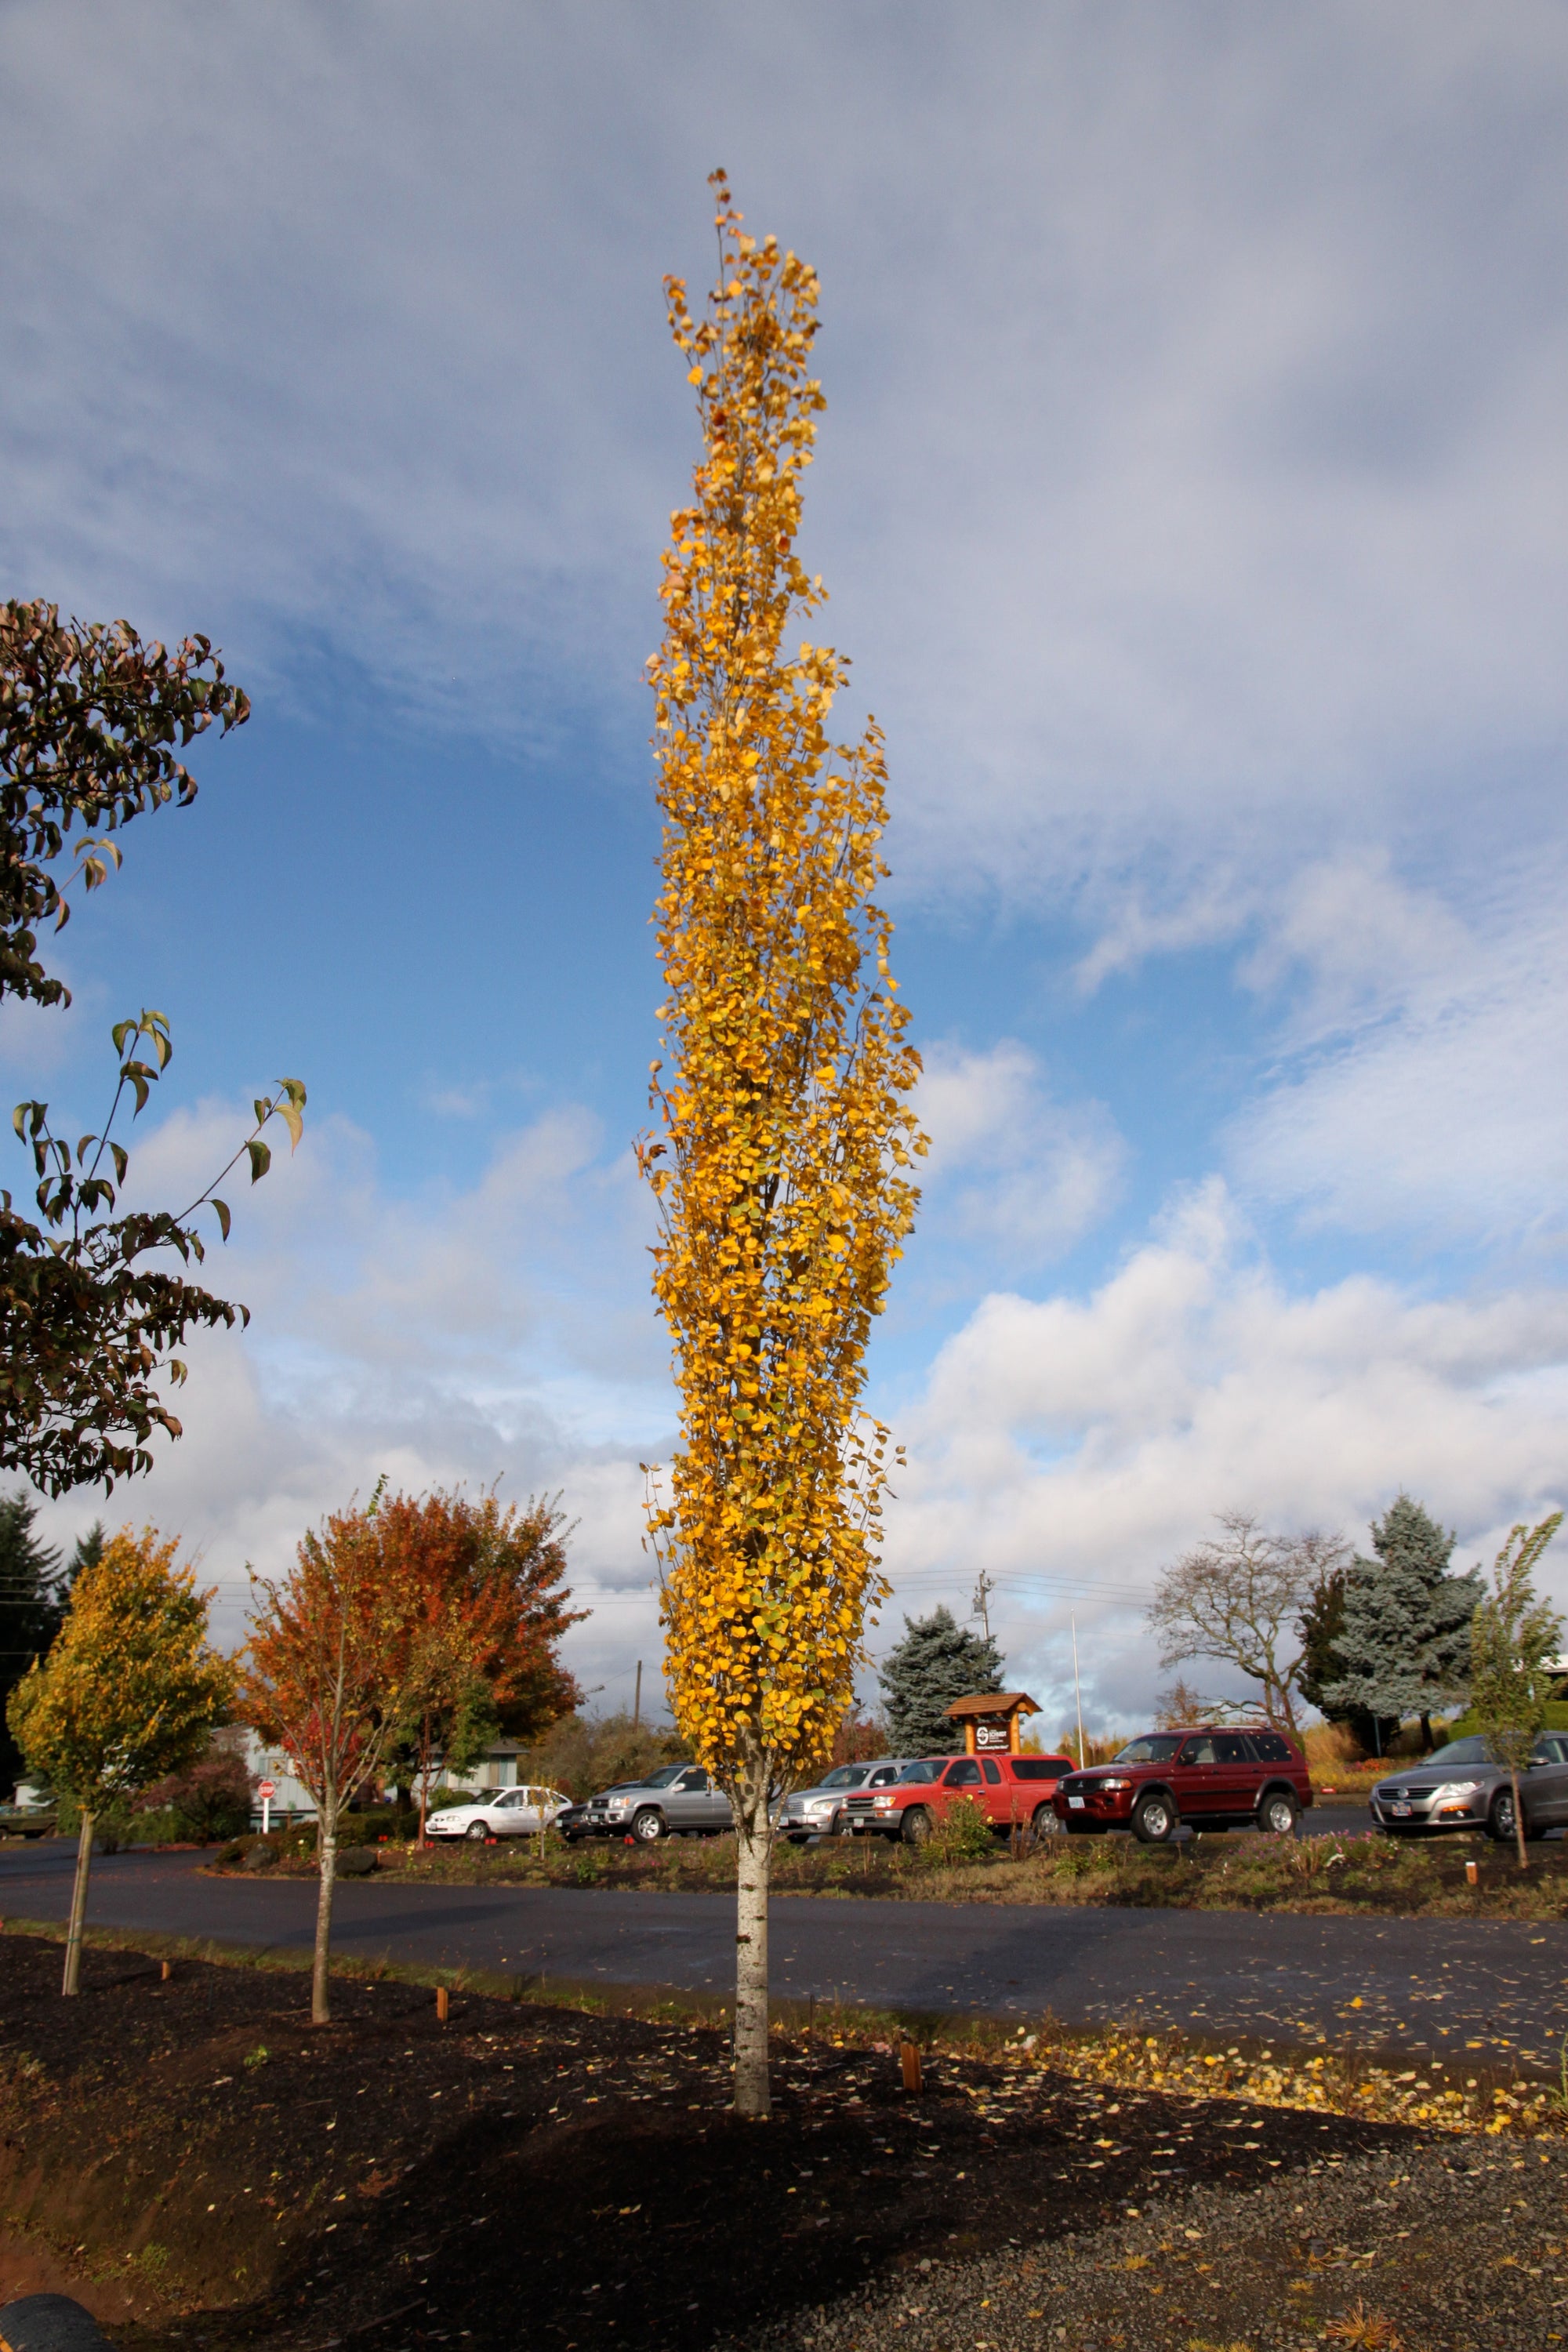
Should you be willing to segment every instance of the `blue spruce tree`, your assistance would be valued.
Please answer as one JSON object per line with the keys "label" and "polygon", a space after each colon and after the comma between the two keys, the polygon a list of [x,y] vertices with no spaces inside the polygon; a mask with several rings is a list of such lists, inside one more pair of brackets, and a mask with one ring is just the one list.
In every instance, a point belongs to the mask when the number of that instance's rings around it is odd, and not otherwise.
{"label": "blue spruce tree", "polygon": [[1443,1530],[1419,1504],[1402,1492],[1372,1530],[1373,1559],[1356,1555],[1345,1580],[1342,1622],[1334,1639],[1340,1675],[1324,1685],[1322,1702],[1327,1709],[1364,1711],[1385,1732],[1412,1714],[1420,1717],[1424,1749],[1431,1749],[1431,1712],[1463,1697],[1468,1679],[1470,1620],[1484,1591],[1479,1569],[1456,1577],[1448,1572],[1456,1535]]}
{"label": "blue spruce tree", "polygon": [[997,1691],[1002,1687],[1002,1659],[992,1639],[960,1628],[946,1605],[939,1605],[929,1616],[915,1620],[905,1617],[906,1637],[892,1650],[879,1672],[891,1750],[898,1755],[919,1756],[963,1749],[964,1735],[945,1717],[945,1706],[959,1697]]}

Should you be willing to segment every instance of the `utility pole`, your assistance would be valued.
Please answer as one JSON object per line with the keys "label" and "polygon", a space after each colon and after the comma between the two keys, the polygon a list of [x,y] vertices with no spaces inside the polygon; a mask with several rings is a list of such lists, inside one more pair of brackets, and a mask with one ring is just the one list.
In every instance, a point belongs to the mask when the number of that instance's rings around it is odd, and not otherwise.
{"label": "utility pole", "polygon": [[637,1661],[634,1705],[634,1729],[640,1725],[640,1699],[642,1677],[642,1661]]}
{"label": "utility pole", "polygon": [[991,1635],[988,1611],[988,1598],[990,1591],[995,1589],[994,1580],[991,1580],[984,1569],[980,1570],[974,1595],[972,1615],[978,1617],[982,1622],[984,1638],[989,1642]]}
{"label": "utility pole", "polygon": [[1076,1707],[1077,1713],[1079,1748],[1079,1769],[1083,1769],[1085,1750],[1078,1648],[1076,1632],[1076,1612],[1071,1612],[1071,1621]]}

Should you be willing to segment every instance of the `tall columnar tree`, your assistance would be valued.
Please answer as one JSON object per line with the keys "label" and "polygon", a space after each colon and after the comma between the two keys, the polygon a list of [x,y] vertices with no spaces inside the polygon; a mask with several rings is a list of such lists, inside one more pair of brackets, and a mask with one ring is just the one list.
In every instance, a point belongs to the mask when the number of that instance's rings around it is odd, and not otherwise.
{"label": "tall columnar tree", "polygon": [[1372,1530],[1373,1558],[1356,1555],[1346,1577],[1342,1621],[1334,1643],[1342,1671],[1323,1688],[1323,1704],[1338,1710],[1362,1709],[1381,1722],[1419,1716],[1425,1748],[1432,1747],[1431,1713],[1463,1697],[1468,1683],[1471,1620],[1484,1590],[1479,1569],[1456,1576],[1447,1572],[1457,1536],[1443,1530],[1420,1504],[1402,1492]]}
{"label": "tall columnar tree", "polygon": [[889,1654],[879,1672],[889,1741],[892,1752],[909,1756],[962,1749],[964,1736],[945,1715],[946,1706],[962,1696],[994,1692],[1002,1687],[1003,1661],[992,1638],[960,1626],[946,1605],[939,1604],[928,1616],[915,1620],[905,1617],[906,1635]]}
{"label": "tall columnar tree", "polygon": [[[205,1256],[195,1213],[209,1203],[226,1237],[230,1213],[210,1188],[184,1211],[114,1213],[127,1159],[114,1119],[131,1095],[139,1112],[173,1052],[163,1014],[148,1011],[114,1027],[119,1084],[103,1129],[71,1146],[51,1133],[46,1104],[18,1105],[14,1124],[35,1158],[37,1222],[14,1209],[9,1191],[0,1192],[0,1468],[17,1469],[50,1494],[150,1469],[152,1433],[181,1433],[163,1393],[163,1380],[184,1377],[177,1351],[190,1329],[234,1325],[247,1311],[187,1280],[184,1269]],[[246,721],[250,707],[203,636],[174,648],[142,642],[128,624],[63,624],[52,604],[11,601],[0,604],[0,998],[64,1007],[70,994],[39,953],[39,928],[67,921],[73,883],[94,889],[121,856],[115,835],[137,816],[195,798],[196,783],[178,755],[214,724],[223,732]],[[288,1079],[257,1106],[257,1125],[240,1150],[256,1181],[269,1162],[261,1129],[278,1113],[298,1141],[305,1087]]]}
{"label": "tall columnar tree", "polygon": [[873,723],[858,746],[834,746],[827,723],[847,666],[825,646],[784,653],[785,628],[823,601],[796,556],[803,478],[825,400],[809,371],[818,282],[799,257],[744,235],[722,175],[715,174],[720,279],[700,323],[679,280],[666,281],[672,331],[696,391],[703,443],[691,504],[675,514],[664,570],[665,639],[650,665],[664,826],[658,919],[665,1049],[650,1090],[660,1134],[638,1147],[661,1209],[654,1292],[673,1339],[682,1440],[649,1511],[662,1576],[669,1684],[677,1725],[730,1795],[740,1841],[734,2086],[741,2113],[767,2113],[767,1895],[772,1843],[769,1801],[826,1759],[850,1698],[868,1608],[875,1597],[888,1433],[859,1413],[868,1338],[919,1198],[909,1171],[923,1143],[907,1099],[920,1071],[888,966],[890,924],[874,902],[885,816],[882,740]]}
{"label": "tall columnar tree", "polygon": [[1516,1524],[1496,1560],[1491,1592],[1484,1592],[1473,1613],[1470,1639],[1471,1705],[1497,1760],[1510,1769],[1519,1865],[1527,1864],[1519,1776],[1530,1761],[1557,1677],[1549,1668],[1563,1648],[1563,1621],[1534,1590],[1533,1569],[1561,1526],[1563,1514],[1558,1510],[1532,1529]]}
{"label": "tall columnar tree", "polygon": [[100,1812],[195,1759],[234,1693],[234,1669],[208,1645],[207,1615],[213,1591],[197,1591],[191,1569],[177,1564],[178,1541],[150,1528],[121,1530],[75,1580],[63,1626],[44,1664],[35,1664],[10,1696],[7,1719],[31,1769],[74,1801],[80,1813],[78,1857],[68,1933],[63,1991],[77,1993],[94,1824]]}

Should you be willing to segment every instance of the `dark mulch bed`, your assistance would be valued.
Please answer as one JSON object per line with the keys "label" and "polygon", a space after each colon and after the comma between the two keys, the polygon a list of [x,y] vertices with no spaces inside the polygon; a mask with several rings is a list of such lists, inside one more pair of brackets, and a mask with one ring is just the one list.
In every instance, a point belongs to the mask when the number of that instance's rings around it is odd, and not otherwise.
{"label": "dark mulch bed", "polygon": [[336,1981],[334,2025],[312,2032],[301,1976],[177,1960],[166,1983],[156,1959],[89,1947],[79,2000],[59,1999],[58,1943],[0,1936],[0,2078],[5,2082],[0,2189],[7,2222],[39,2229],[89,2266],[138,2283],[142,2319],[116,2332],[128,2352],[217,2347],[293,2352],[363,2336],[374,2352],[432,2345],[698,2347],[922,2264],[1100,2226],[1149,2198],[1198,2187],[1242,2189],[1358,2155],[1415,2148],[1426,2135],[1331,2116],[1089,2087],[1048,2071],[947,2058],[930,2063],[921,2096],[903,2094],[896,2056],[808,2037],[779,2040],[773,2121],[742,2126],[729,2114],[726,2047],[714,2032],[454,1994],[443,2026],[430,1990],[397,1981]]}

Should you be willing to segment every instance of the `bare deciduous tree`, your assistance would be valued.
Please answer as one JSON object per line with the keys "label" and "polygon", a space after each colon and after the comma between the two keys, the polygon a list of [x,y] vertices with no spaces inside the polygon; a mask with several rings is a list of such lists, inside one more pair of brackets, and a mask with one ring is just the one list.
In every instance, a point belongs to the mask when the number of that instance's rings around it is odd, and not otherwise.
{"label": "bare deciduous tree", "polygon": [[1290,1538],[1269,1533],[1252,1514],[1233,1511],[1218,1514],[1219,1536],[1194,1547],[1161,1572],[1147,1620],[1160,1637],[1160,1664],[1168,1670],[1196,1657],[1233,1666],[1261,1685],[1263,1708],[1269,1721],[1297,1730],[1293,1701],[1303,1654],[1298,1621],[1318,1580],[1342,1562],[1346,1550],[1341,1537],[1312,1530]]}

